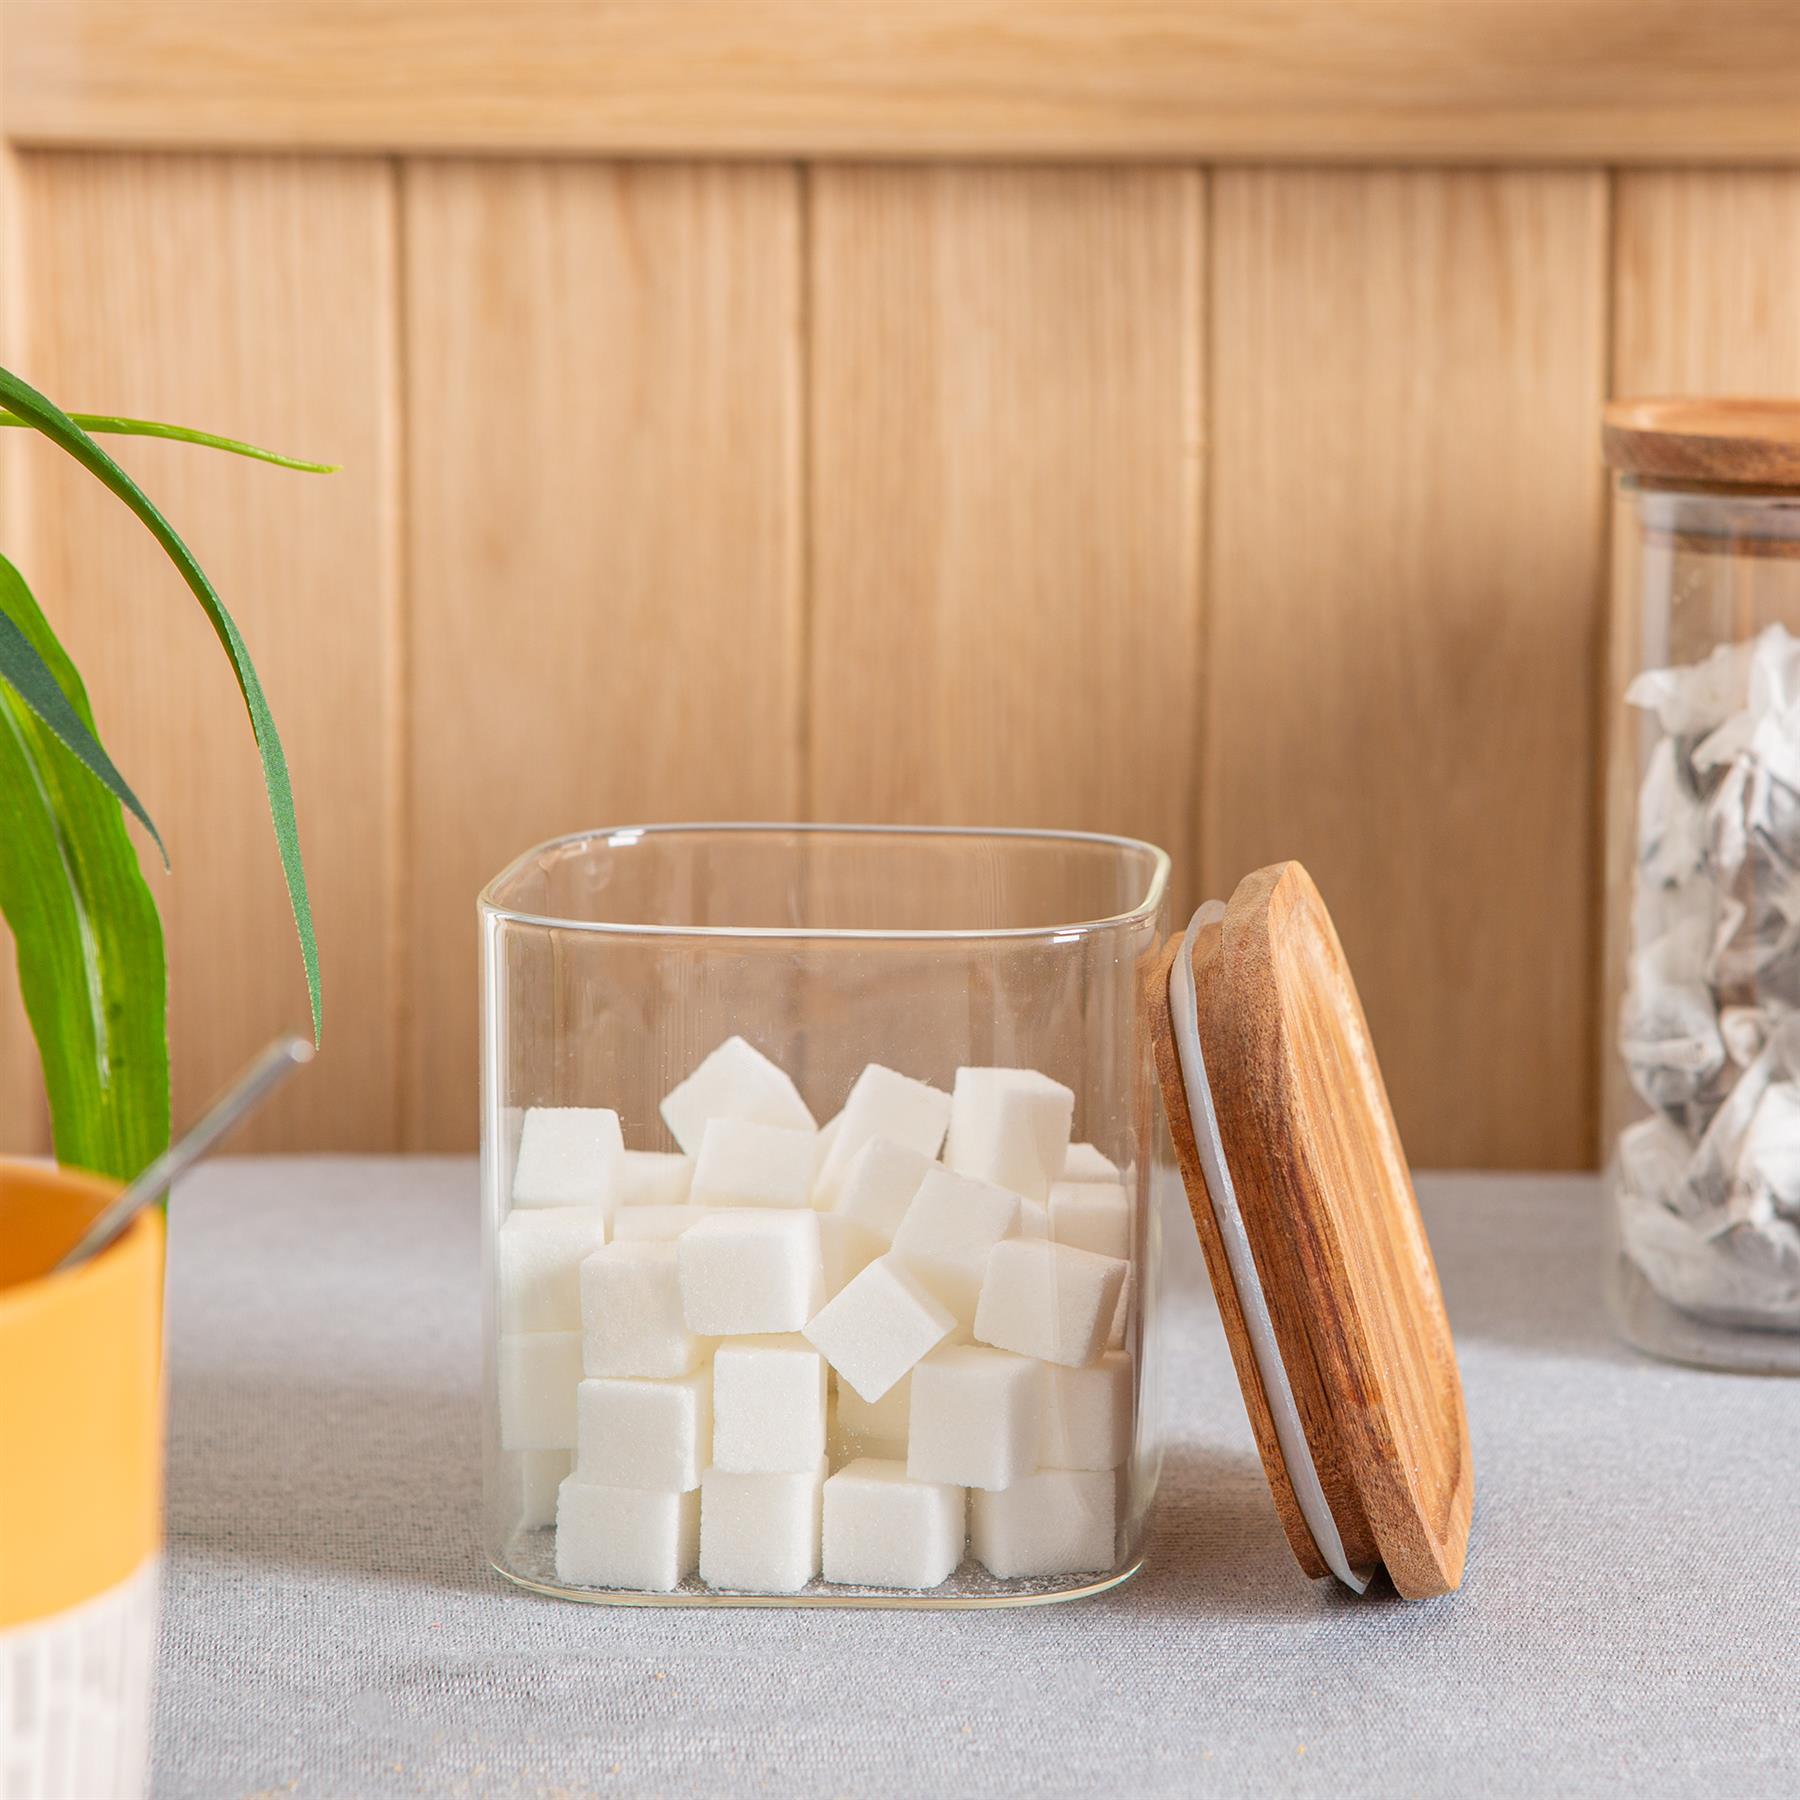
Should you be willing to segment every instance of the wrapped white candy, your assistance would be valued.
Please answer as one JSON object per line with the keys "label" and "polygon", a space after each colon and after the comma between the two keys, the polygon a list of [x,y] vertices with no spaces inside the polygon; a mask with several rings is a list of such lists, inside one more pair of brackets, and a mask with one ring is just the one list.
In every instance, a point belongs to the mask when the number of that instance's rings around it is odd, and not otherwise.
{"label": "wrapped white candy", "polygon": [[1768,1089],[1779,1080],[1791,1080],[1800,1068],[1800,1015],[1786,1014],[1756,1058],[1744,1070],[1709,1120],[1692,1154],[1687,1183],[1692,1195],[1677,1208],[1688,1213],[1723,1207],[1734,1182],[1752,1123]]}
{"label": "wrapped white candy", "polygon": [[1719,1012],[1719,1029],[1730,1060],[1740,1067],[1748,1067],[1762,1051],[1785,1011],[1779,1005],[1726,1006]]}
{"label": "wrapped white candy", "polygon": [[[1735,1191],[1749,1191],[1791,1209],[1800,1208],[1800,1087],[1791,1081],[1772,1082],[1762,1094],[1744,1132],[1737,1159]],[[1761,1223],[1762,1214],[1746,1217],[1746,1222]]]}
{"label": "wrapped white candy", "polygon": [[1767,1248],[1771,1260],[1761,1267],[1755,1249],[1746,1254],[1735,1229],[1721,1237],[1709,1237],[1651,1200],[1621,1188],[1618,1201],[1626,1251],[1660,1295],[1685,1311],[1725,1324],[1800,1329],[1800,1243],[1795,1244],[1791,1272],[1784,1273],[1780,1261],[1788,1246],[1751,1231],[1758,1247]]}
{"label": "wrapped white candy", "polygon": [[1761,639],[1718,646],[1701,664],[1640,672],[1626,689],[1626,703],[1656,713],[1663,731],[1671,737],[1695,737],[1712,731],[1748,706],[1752,656]]}
{"label": "wrapped white candy", "polygon": [[1658,1113],[1630,1125],[1620,1135],[1617,1151],[1621,1183],[1627,1191],[1670,1210],[1679,1210],[1686,1186],[1687,1174],[1694,1150],[1684,1132]]}
{"label": "wrapped white candy", "polygon": [[1772,714],[1792,711],[1800,705],[1800,642],[1779,625],[1771,625],[1751,641],[1747,680],[1747,710],[1759,720]]}
{"label": "wrapped white candy", "polygon": [[1663,884],[1678,883],[1701,867],[1706,850],[1707,810],[1690,782],[1683,774],[1674,739],[1665,738],[1654,747],[1640,794],[1638,813],[1638,859],[1642,879]]}
{"label": "wrapped white candy", "polygon": [[[1696,745],[1689,760],[1694,771],[1703,777],[1718,769],[1728,768],[1738,758],[1748,751],[1756,729],[1754,717],[1747,711],[1732,716]],[[1673,740],[1665,739],[1658,746],[1659,751],[1665,747],[1669,748],[1672,762],[1676,761]]]}
{"label": "wrapped white candy", "polygon": [[1637,986],[1628,996],[1622,1017],[1620,1047],[1636,1090],[1653,1106],[1667,1108],[1685,1105],[1696,1099],[1727,1060],[1711,990],[1699,983],[1667,983]]}
{"label": "wrapped white candy", "polygon": [[1719,905],[1719,890],[1702,871],[1672,885],[1641,882],[1633,899],[1633,942],[1647,946],[1672,933],[1685,931],[1693,936],[1678,941],[1691,942],[1695,936],[1704,947],[1702,964],[1695,973],[1704,979],[1711,957]]}
{"label": "wrapped white candy", "polygon": [[1635,991],[1702,983],[1706,978],[1712,954],[1714,931],[1711,912],[1696,909],[1676,919],[1656,937],[1645,942],[1632,959],[1631,984]]}
{"label": "wrapped white candy", "polygon": [[1711,983],[1721,990],[1732,990],[1767,979],[1772,971],[1789,968],[1800,945],[1800,928],[1771,897],[1760,893],[1754,911],[1733,898],[1721,901],[1715,943],[1706,972]]}
{"label": "wrapped white candy", "polygon": [[1800,787],[1800,707],[1790,706],[1765,714],[1757,720],[1745,754],[1755,762],[1769,779],[1792,794]]}

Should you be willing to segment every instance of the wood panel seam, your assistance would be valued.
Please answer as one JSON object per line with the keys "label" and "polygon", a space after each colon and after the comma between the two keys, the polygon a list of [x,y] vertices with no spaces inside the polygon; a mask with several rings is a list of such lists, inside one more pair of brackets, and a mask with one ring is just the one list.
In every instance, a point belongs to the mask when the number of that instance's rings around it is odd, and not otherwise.
{"label": "wood panel seam", "polygon": [[[1608,1160],[1602,1058],[1612,1030],[1606,1007],[1610,983],[1607,954],[1607,855],[1612,693],[1609,619],[1614,519],[1609,501],[1610,479],[1598,452],[1599,424],[1596,417],[1594,456],[1600,550],[1596,573],[1599,590],[1594,610],[1593,687],[1592,826],[1590,834],[1590,943],[1586,1102],[1595,1166],[1604,1168]],[[1619,170],[1610,166],[1604,170],[1604,302],[1602,364],[1605,401],[1618,387],[1620,264]]]}
{"label": "wood panel seam", "polygon": [[[27,1025],[16,973],[16,944],[0,919],[0,1019],[6,1034],[0,1045],[0,1142],[26,1154],[47,1154],[51,1146],[50,1125],[34,1038]],[[0,136],[0,346],[0,362],[29,373],[28,284],[24,277],[25,230],[17,148]],[[28,433],[14,432],[0,449],[0,524],[5,554],[33,580],[30,460],[37,447]],[[4,24],[0,21],[0,58],[5,48]],[[5,105],[0,104],[0,125],[4,124]]]}
{"label": "wood panel seam", "polygon": [[795,589],[797,768],[794,792],[795,814],[804,821],[816,818],[814,759],[814,610],[816,587],[814,553],[814,304],[812,288],[813,250],[813,169],[807,162],[793,164],[796,189],[796,344],[794,357],[796,458],[794,477],[795,502],[789,510]]}
{"label": "wood panel seam", "polygon": [[[1206,850],[1204,801],[1210,742],[1210,707],[1208,701],[1212,675],[1210,548],[1214,537],[1214,506],[1212,409],[1216,378],[1215,248],[1213,238],[1214,180],[1210,167],[1196,168],[1197,190],[1195,201],[1199,264],[1192,300],[1200,315],[1192,322],[1193,367],[1189,375],[1188,415],[1197,436],[1191,450],[1192,603],[1195,609],[1195,715],[1191,729],[1186,853],[1189,867],[1179,872],[1175,887],[1179,906],[1197,906],[1219,879]],[[1185,927],[1185,919],[1171,921],[1177,930]]]}
{"label": "wood panel seam", "polygon": [[421,1065],[412,1040],[420,1012],[414,988],[416,973],[409,928],[415,860],[411,853],[412,791],[412,655],[413,602],[409,538],[412,458],[406,252],[406,174],[402,158],[387,161],[390,263],[388,340],[390,428],[384,484],[392,515],[386,536],[389,594],[388,654],[390,658],[388,839],[384,885],[392,994],[390,1024],[394,1066],[390,1082],[394,1110],[390,1142],[395,1149],[418,1150],[419,1105],[415,1085]]}

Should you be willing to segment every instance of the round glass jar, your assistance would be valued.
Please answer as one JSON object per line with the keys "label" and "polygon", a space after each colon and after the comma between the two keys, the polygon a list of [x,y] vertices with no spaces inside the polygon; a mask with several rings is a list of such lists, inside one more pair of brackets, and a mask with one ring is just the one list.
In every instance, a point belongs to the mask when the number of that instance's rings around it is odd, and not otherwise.
{"label": "round glass jar", "polygon": [[1062,1598],[1111,1586],[1136,1569],[1158,1472],[1157,1233],[1148,1195],[1170,1156],[1139,999],[1141,971],[1165,938],[1166,855],[1148,843],[1072,833],[706,824],[622,829],[559,839],[518,859],[482,893],[485,1545],[497,1571],[536,1590],[592,1601],[973,1606]]}
{"label": "round glass jar", "polygon": [[1612,1034],[1603,1086],[1609,1177],[1608,1301],[1618,1330],[1633,1346],[1677,1360],[1742,1370],[1800,1372],[1800,405],[1726,401],[1632,401],[1607,408],[1606,447],[1619,490],[1610,662],[1613,703],[1607,805],[1607,969]]}

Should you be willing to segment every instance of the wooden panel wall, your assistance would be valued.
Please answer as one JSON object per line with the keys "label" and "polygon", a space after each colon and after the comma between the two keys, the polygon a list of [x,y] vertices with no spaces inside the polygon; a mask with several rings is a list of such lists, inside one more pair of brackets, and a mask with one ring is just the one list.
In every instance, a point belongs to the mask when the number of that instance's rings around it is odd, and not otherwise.
{"label": "wooden panel wall", "polygon": [[1202,184],[1193,171],[822,169],[814,177],[810,252],[812,629],[809,808],[822,819],[1046,823],[1147,835],[1171,850],[1191,891],[1199,583]]}
{"label": "wooden panel wall", "polygon": [[1215,339],[1221,347],[1213,398],[1213,518],[1201,816],[1206,880],[1213,889],[1280,855],[1301,855],[1329,898],[1360,981],[1410,1154],[1429,1164],[1579,1163],[1588,1152],[1597,1054],[1593,1038],[1594,665],[1601,572],[1602,482],[1594,445],[1606,374],[1606,184],[1599,174],[1232,171],[1214,177]]}
{"label": "wooden panel wall", "polygon": [[[325,1025],[331,1052],[248,1132],[247,1143],[367,1148],[394,1143],[398,1091],[396,870],[399,591],[392,552],[397,436],[394,172],[382,161],[68,156],[21,158],[16,227],[24,343],[9,354],[35,383],[70,406],[219,423],[232,433],[341,460],[347,473],[325,481],[165,444],[131,442],[125,458],[200,555],[251,645],[290,758],[328,985]],[[167,926],[179,1117],[192,1114],[276,1028],[305,1023],[305,993],[249,725],[223,652],[197,605],[147,533],[87,475],[47,445],[30,444],[28,575],[85,675],[104,736],[164,833],[173,872],[145,860]],[[38,1141],[12,1123],[6,1141]]]}
{"label": "wooden panel wall", "polygon": [[475,893],[530,843],[584,826],[665,818],[791,817],[801,805],[800,179],[792,169],[452,163],[414,165],[406,171],[409,655],[406,941],[415,972],[406,1057],[409,1094],[398,1140],[412,1148],[468,1144],[476,1092]]}
{"label": "wooden panel wall", "polygon": [[[70,405],[161,413],[345,464],[323,481],[139,442],[124,451],[217,577],[257,656],[291,752],[327,981],[324,1058],[252,1137],[282,1149],[467,1148],[475,1136],[475,890],[528,842],[585,824],[689,816],[937,819],[1120,828],[1168,845],[1184,903],[1281,854],[1306,858],[1339,913],[1416,1161],[1443,1165],[1582,1166],[1594,1153],[1601,997],[1598,760],[1609,714],[1602,622],[1608,523],[1596,415],[1608,389],[1800,388],[1800,174],[1783,171],[1219,166],[859,164],[821,155],[748,163],[310,154],[28,151],[5,193],[4,359]],[[169,919],[180,1118],[271,1032],[305,1017],[295,952],[244,715],[211,633],[146,536],[42,445],[0,452],[7,533],[89,675],[102,728],[169,837],[175,872],[153,877]],[[0,1148],[45,1143],[22,1023],[0,996]],[[35,10],[48,44],[105,7]]]}
{"label": "wooden panel wall", "polygon": [[1618,392],[1680,392],[1800,393],[1800,174],[1790,170],[1714,171],[1627,172],[1619,177],[1616,203],[1613,383]]}

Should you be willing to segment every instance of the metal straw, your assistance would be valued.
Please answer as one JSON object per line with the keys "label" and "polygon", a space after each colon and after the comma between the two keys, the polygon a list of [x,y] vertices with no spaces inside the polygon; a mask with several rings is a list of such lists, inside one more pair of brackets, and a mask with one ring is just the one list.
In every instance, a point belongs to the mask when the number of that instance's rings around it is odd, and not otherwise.
{"label": "metal straw", "polygon": [[290,1036],[276,1039],[213,1103],[199,1121],[181,1138],[160,1155],[97,1216],[83,1236],[54,1266],[58,1271],[79,1265],[114,1243],[140,1210],[156,1201],[177,1178],[205,1156],[217,1142],[295,1068],[313,1060],[314,1046],[302,1037]]}

